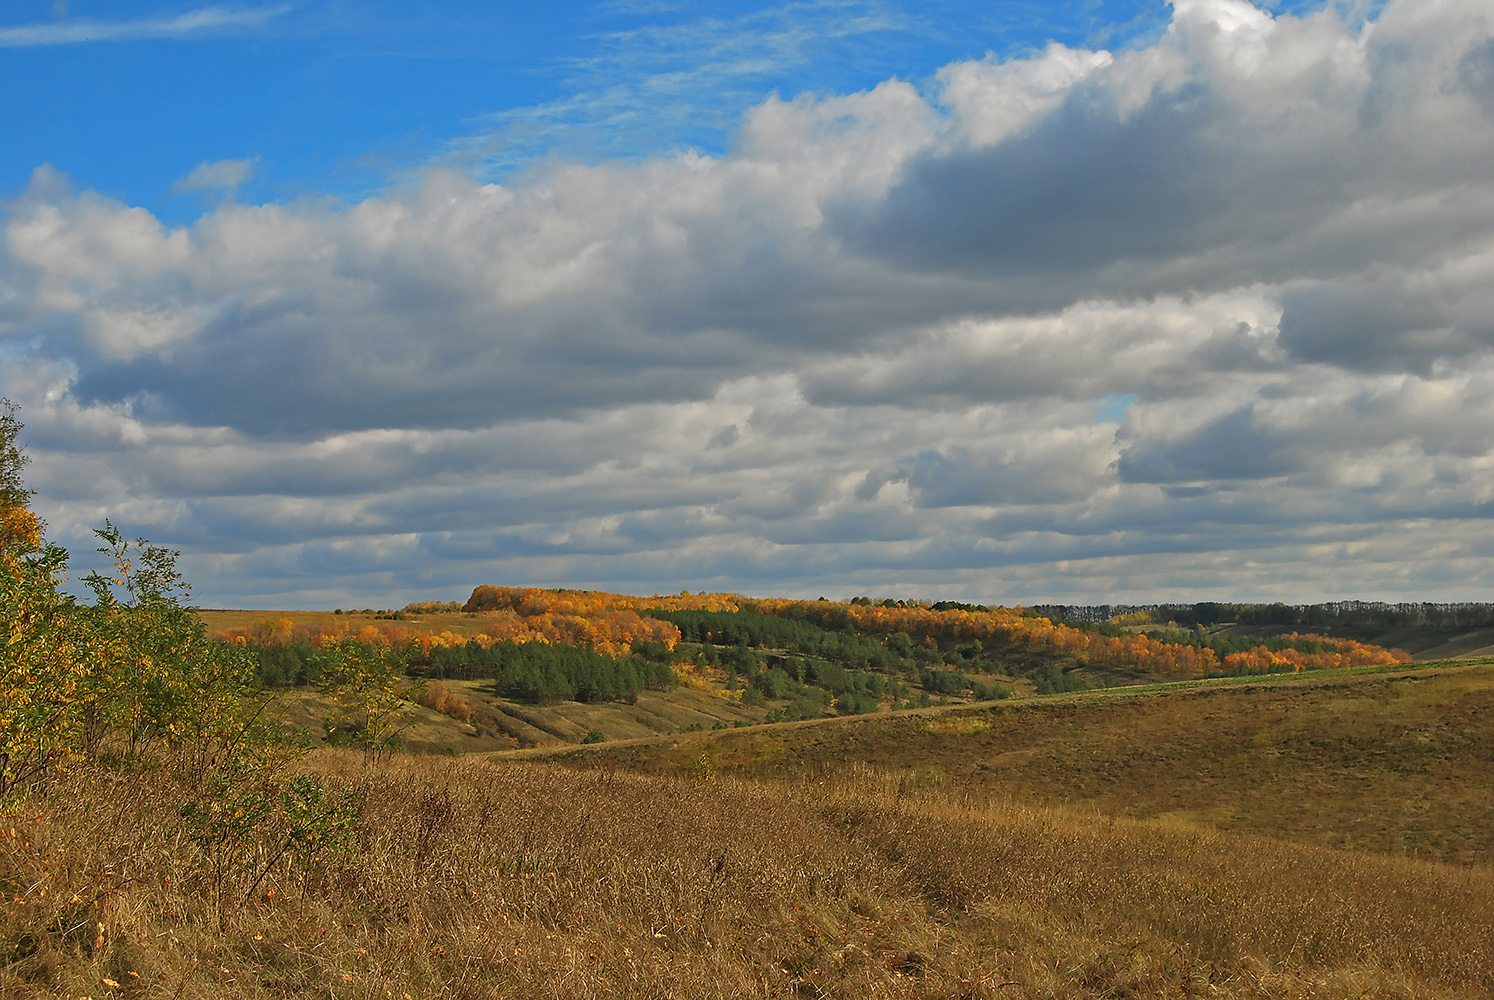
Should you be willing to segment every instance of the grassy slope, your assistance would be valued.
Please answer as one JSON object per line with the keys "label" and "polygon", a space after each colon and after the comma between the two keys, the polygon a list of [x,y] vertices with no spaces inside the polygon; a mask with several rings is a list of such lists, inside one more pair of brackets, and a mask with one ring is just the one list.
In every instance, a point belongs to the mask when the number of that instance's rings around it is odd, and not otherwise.
{"label": "grassy slope", "polygon": [[450,759],[318,751],[303,767],[331,785],[358,788],[366,795],[357,849],[331,857],[309,877],[283,860],[244,898],[256,862],[230,871],[224,897],[210,896],[211,868],[185,833],[179,805],[196,787],[170,770],[77,770],[9,802],[0,829],[0,997],[537,997],[724,997],[1095,998],[1416,998],[1473,1000],[1494,995],[1494,869],[1487,854],[1494,823],[1494,665],[1454,665],[1263,682],[1207,683],[681,735],[569,749]]}
{"label": "grassy slope", "polygon": [[1144,692],[1120,691],[698,734],[561,751],[552,758],[571,764],[675,773],[696,769],[704,755],[721,770],[758,778],[833,773],[859,761],[963,790],[1036,803],[1081,804],[1118,817],[1180,817],[1227,831],[1263,834],[1309,843],[1484,863],[1494,860],[1494,665],[1442,665],[1351,676],[1201,685]]}
{"label": "grassy slope", "polygon": [[706,729],[718,723],[730,725],[737,721],[762,722],[766,709],[748,709],[718,690],[703,690],[686,686],[670,691],[641,691],[634,703],[625,701],[592,703],[566,702],[548,706],[530,705],[493,695],[491,681],[447,681],[439,682],[471,704],[484,707],[502,716],[501,722],[521,745],[547,745],[577,743],[593,728],[609,740],[624,740],[674,733],[694,724]]}
{"label": "grassy slope", "polygon": [[247,875],[233,868],[221,897],[209,896],[210,870],[182,830],[178,801],[192,789],[168,772],[74,771],[45,793],[14,801],[0,847],[6,905],[0,913],[0,996],[183,998],[249,997],[658,998],[805,996],[1077,1000],[1102,997],[1297,1000],[1304,998],[1484,998],[1494,993],[1494,869],[1333,850],[1072,809],[1024,807],[923,788],[850,766],[829,779],[776,782],[587,771],[501,760],[402,757],[372,765],[356,753],[323,751],[305,765],[327,781],[366,793],[359,844],[306,877],[279,863],[246,900]]}
{"label": "grassy slope", "polygon": [[[472,722],[462,722],[416,704],[404,706],[398,732],[403,747],[415,753],[483,753],[520,747],[541,747],[576,744],[594,728],[609,740],[624,740],[678,732],[695,724],[707,730],[718,724],[730,726],[737,722],[761,723],[770,705],[748,708],[718,688],[699,689],[686,686],[672,691],[641,692],[634,703],[620,701],[591,704],[571,702],[543,706],[527,704],[496,696],[489,681],[444,680],[438,683],[478,711]],[[309,688],[275,691],[271,713],[286,727],[305,735],[316,746],[321,744],[326,722],[342,714],[337,703]]]}

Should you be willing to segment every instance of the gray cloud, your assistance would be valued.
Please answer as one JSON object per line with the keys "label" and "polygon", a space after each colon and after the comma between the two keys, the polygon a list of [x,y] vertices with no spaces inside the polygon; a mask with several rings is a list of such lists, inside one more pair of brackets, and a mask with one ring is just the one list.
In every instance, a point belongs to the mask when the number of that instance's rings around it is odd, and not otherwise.
{"label": "gray cloud", "polygon": [[1159,442],[1126,449],[1116,464],[1121,478],[1130,482],[1165,483],[1269,478],[1297,471],[1309,457],[1294,452],[1294,435],[1274,433],[1254,427],[1250,410],[1239,410],[1215,421],[1177,442]]}
{"label": "gray cloud", "polygon": [[1415,271],[1378,269],[1338,281],[1303,283],[1284,288],[1279,297],[1282,309],[1280,345],[1297,358],[1372,371],[1431,370],[1439,361],[1487,352],[1494,344],[1494,257],[1487,248],[1482,254],[1470,255],[1442,268]]}
{"label": "gray cloud", "polygon": [[1488,40],[1471,48],[1459,62],[1459,80],[1468,93],[1477,101],[1487,114],[1494,117],[1494,40]]}
{"label": "gray cloud", "polygon": [[1494,131],[1458,95],[1479,86],[1485,52],[1479,40],[1430,37],[1433,31],[1472,27],[1486,36],[1488,19],[1397,5],[1362,40],[1322,44],[1331,14],[1292,24],[1256,13],[1236,17],[1228,3],[1181,4],[1169,35],[1151,49],[1124,55],[1082,78],[1051,113],[995,142],[956,142],[919,151],[882,201],[845,201],[832,215],[839,230],[856,248],[914,270],[981,275],[1002,292],[999,307],[1019,311],[1059,308],[1079,297],[1206,291],[1358,271],[1379,262],[1426,261],[1466,240],[1486,240],[1494,215],[1487,161],[1494,148]]}
{"label": "gray cloud", "polygon": [[40,171],[0,218],[0,391],[23,404],[35,486],[54,533],[80,550],[102,517],[183,549],[203,600],[240,605],[391,604],[498,581],[665,591],[711,587],[817,596],[870,592],[988,600],[1488,596],[1494,547],[1494,282],[1494,115],[1490,109],[1491,14],[1481,2],[1390,3],[1366,32],[1327,12],[1277,19],[1234,0],[1179,2],[1165,37],[1118,55],[1052,47],[1029,58],[947,66],[928,94],[895,79],[863,94],[769,101],[752,110],[727,156],[680,154],[637,163],[557,164],[510,188],[434,170],[414,185],[352,206],[223,204],[181,229]]}

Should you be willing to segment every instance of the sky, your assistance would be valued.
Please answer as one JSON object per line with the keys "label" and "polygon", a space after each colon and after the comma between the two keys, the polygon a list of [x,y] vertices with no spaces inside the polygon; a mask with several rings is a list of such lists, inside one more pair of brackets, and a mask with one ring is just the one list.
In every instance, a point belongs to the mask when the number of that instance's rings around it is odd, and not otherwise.
{"label": "sky", "polygon": [[1494,10],[1483,0],[1253,5],[1235,0],[1148,2],[441,3],[17,3],[0,21],[0,393],[19,405],[36,506],[80,573],[96,565],[91,530],[104,522],[174,548],[202,606],[264,608],[394,607],[496,584],[843,598],[858,594],[995,602],[1494,600]]}

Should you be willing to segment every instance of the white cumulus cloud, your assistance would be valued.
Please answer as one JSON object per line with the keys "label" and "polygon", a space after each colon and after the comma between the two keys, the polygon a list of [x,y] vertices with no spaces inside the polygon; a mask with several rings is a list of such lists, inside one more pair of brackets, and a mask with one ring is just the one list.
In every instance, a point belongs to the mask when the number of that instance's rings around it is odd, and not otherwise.
{"label": "white cumulus cloud", "polygon": [[[1364,28],[1330,8],[1299,19],[1228,0],[1176,3],[1171,28],[1149,45],[1113,53],[1053,46],[1024,58],[948,65],[926,92],[897,79],[862,93],[767,101],[749,112],[729,153],[552,166],[508,187],[434,169],[416,185],[349,206],[224,203],[184,228],[40,173],[0,222],[0,392],[22,403],[42,511],[62,538],[76,539],[105,516],[184,551],[203,600],[247,606],[389,602],[461,594],[479,582],[821,594],[881,593],[988,600],[1488,598],[1494,574],[1494,330],[1489,289],[1494,249],[1494,13],[1476,0],[1393,1]],[[181,185],[230,190],[249,177],[250,161],[221,161],[196,168]]]}

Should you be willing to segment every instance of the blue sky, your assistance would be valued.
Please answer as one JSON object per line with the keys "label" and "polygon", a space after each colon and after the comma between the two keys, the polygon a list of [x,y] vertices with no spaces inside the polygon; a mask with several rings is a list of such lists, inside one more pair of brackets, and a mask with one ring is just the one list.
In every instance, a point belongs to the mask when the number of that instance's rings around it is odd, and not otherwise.
{"label": "blue sky", "polygon": [[862,593],[999,603],[1494,598],[1494,11],[1485,0],[1256,6],[1242,0],[965,4],[858,1],[765,4],[25,3],[0,14],[0,395],[20,405],[37,507],[85,571],[102,521],[176,548],[203,604],[259,608],[398,606],[413,599],[459,599],[482,583],[843,597]]}
{"label": "blue sky", "polygon": [[178,184],[198,163],[246,159],[254,168],[237,197],[253,201],[324,197],[357,200],[431,163],[455,162],[486,177],[500,177],[547,155],[585,158],[636,157],[688,146],[719,154],[745,111],[770,93],[853,93],[895,75],[920,82],[949,62],[1041,48],[1052,38],[1072,45],[1123,46],[1158,34],[1167,24],[1167,6],[1154,2],[983,3],[809,2],[779,4],[579,2],[515,3],[273,2],[253,5],[21,0],[8,5],[0,25],[0,87],[9,97],[0,111],[0,191],[17,192],[37,165],[48,162],[77,182],[178,223],[202,212],[202,192],[183,192]]}

